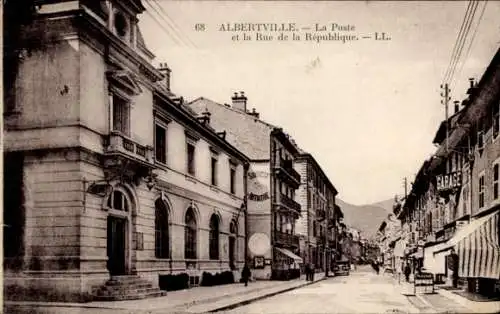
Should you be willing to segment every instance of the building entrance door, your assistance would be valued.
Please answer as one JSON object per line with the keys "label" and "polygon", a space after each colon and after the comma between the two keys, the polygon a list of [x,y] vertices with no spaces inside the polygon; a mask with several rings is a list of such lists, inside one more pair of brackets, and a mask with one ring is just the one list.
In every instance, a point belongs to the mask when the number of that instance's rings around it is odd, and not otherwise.
{"label": "building entrance door", "polygon": [[107,223],[107,248],[108,264],[107,262],[108,269],[111,275],[124,275],[126,272],[125,262],[126,258],[125,249],[126,251],[126,219],[112,216],[108,216]]}
{"label": "building entrance door", "polygon": [[235,241],[236,241],[235,237],[231,236],[230,238],[229,236],[229,260],[231,269],[234,269],[235,267]]}

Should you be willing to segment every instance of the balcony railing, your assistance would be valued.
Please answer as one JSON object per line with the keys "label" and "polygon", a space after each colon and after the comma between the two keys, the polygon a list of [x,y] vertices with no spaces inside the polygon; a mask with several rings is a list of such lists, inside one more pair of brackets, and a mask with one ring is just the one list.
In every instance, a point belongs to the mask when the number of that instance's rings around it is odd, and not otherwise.
{"label": "balcony railing", "polygon": [[292,210],[296,211],[300,213],[301,209],[301,205],[297,202],[292,199],[286,195],[282,193],[280,195],[280,203],[285,206]]}
{"label": "balcony railing", "polygon": [[105,147],[105,154],[111,155],[116,154],[124,156],[131,159],[144,162],[149,164],[153,164],[153,151],[152,147],[141,145],[126,137],[120,133],[116,132],[111,132],[107,140]]}
{"label": "balcony railing", "polygon": [[288,233],[281,232],[279,231],[275,231],[275,239],[276,243],[285,247],[294,247],[298,248],[299,246],[299,237],[296,235]]}
{"label": "balcony railing", "polygon": [[293,161],[291,160],[280,159],[276,166],[275,164],[275,169],[277,169],[279,174],[283,175],[283,177],[287,179],[298,187],[300,184],[300,175],[293,167]]}

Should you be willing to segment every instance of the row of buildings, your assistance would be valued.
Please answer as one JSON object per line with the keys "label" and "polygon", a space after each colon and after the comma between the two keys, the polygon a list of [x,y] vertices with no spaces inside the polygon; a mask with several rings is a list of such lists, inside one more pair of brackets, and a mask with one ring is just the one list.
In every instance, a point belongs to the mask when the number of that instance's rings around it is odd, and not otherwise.
{"label": "row of buildings", "polygon": [[[499,295],[500,291],[500,188],[499,180],[500,148],[500,49],[495,55],[482,77],[477,83],[471,78],[466,100],[454,102],[454,113],[439,126],[433,141],[438,147],[436,153],[422,164],[415,178],[408,196],[396,202],[392,219],[381,224],[379,231],[379,238],[388,258],[387,264],[398,269],[398,264],[410,257],[416,269],[422,269],[435,275],[437,281],[444,281],[456,270],[460,284],[467,285],[468,290],[474,293]],[[451,261],[452,253],[458,259],[458,263]]]}
{"label": "row of buildings", "polygon": [[248,263],[255,279],[285,279],[295,275],[306,262],[312,264],[319,270],[328,271],[341,252],[342,210],[334,203],[338,192],[313,156],[301,149],[283,129],[263,121],[255,110],[249,110],[247,97],[242,92],[233,95],[231,104],[217,103],[202,97],[188,103],[170,90],[171,70],[163,62],[158,68],[152,65],[154,54],[146,47],[138,25],[138,16],[146,10],[140,0],[118,1],[33,1],[28,5],[12,1],[5,2],[4,81],[4,288],[17,293],[25,291],[59,300],[80,300],[90,297],[110,281],[126,278],[130,282],[145,280],[157,288],[163,276],[188,275],[190,287],[199,285],[204,272],[214,273],[231,271],[237,279],[244,264]]}

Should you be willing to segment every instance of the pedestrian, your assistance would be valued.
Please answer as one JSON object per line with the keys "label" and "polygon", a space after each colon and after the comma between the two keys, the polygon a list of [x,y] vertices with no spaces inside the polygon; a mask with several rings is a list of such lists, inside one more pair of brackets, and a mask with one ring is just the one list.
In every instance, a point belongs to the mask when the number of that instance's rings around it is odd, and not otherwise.
{"label": "pedestrian", "polygon": [[411,269],[409,264],[408,263],[407,261],[404,267],[404,273],[406,281],[407,282],[409,282],[409,277],[411,273]]}
{"label": "pedestrian", "polygon": [[311,265],[310,276],[310,281],[314,281],[314,277],[315,271],[314,265]]}
{"label": "pedestrian", "polygon": [[250,269],[249,268],[246,262],[245,264],[242,271],[242,279],[246,287],[247,285],[248,287],[248,282],[251,275]]}
{"label": "pedestrian", "polygon": [[310,273],[310,268],[309,263],[306,263],[305,267],[306,281],[309,281]]}
{"label": "pedestrian", "polygon": [[454,248],[452,248],[451,251],[449,259],[450,263],[450,269],[452,272],[451,276],[452,278],[452,287],[456,289],[458,286],[458,254],[456,253]]}

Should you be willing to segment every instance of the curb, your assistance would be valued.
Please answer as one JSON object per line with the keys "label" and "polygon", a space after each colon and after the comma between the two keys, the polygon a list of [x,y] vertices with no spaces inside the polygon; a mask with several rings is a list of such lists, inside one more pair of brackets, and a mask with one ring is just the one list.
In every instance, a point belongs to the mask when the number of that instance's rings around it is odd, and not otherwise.
{"label": "curb", "polygon": [[[4,301],[3,304],[4,309],[7,307],[52,307],[61,308],[59,307],[75,308],[117,310],[131,310],[130,308],[122,306],[116,306],[94,305],[90,303],[75,303],[53,302],[25,301]],[[156,308],[153,310],[172,310],[216,302],[227,297],[240,296],[249,293],[255,293],[269,289],[272,289],[272,286],[268,287],[258,288],[248,291],[244,291],[234,294],[230,294],[186,302],[187,303],[175,305],[171,308]],[[265,297],[288,291],[318,282],[327,278],[327,277],[315,281],[302,284],[297,286],[276,291],[268,295],[264,294],[263,296]],[[283,285],[287,283],[284,281]]]}
{"label": "curb", "polygon": [[214,312],[225,311],[230,310],[253,302],[267,298],[280,294],[287,292],[304,287],[310,285],[317,283],[332,277],[324,277],[324,278],[316,280],[317,281],[305,283],[297,286],[291,287],[281,290],[276,291],[266,294],[265,294],[245,300],[241,301],[229,305],[223,306],[206,312],[212,313]]}
{"label": "curb", "polygon": [[437,292],[444,297],[445,297],[457,303],[471,311],[471,313],[485,313],[481,311],[478,311],[477,307],[472,306],[471,301],[470,301],[465,298],[448,291],[443,289],[438,289]]}
{"label": "curb", "polygon": [[[56,307],[79,308],[92,309],[131,310],[130,308],[123,306],[112,306],[112,303],[108,303],[111,305],[95,305],[91,303],[74,303],[54,302],[32,301],[4,301],[4,306],[25,307]],[[252,290],[244,291],[233,294],[227,294],[220,296],[204,298],[205,299],[195,300],[173,306],[177,308],[187,307],[209,303],[216,302],[229,296],[229,297],[242,295],[248,293],[255,293],[269,288],[264,287],[262,288],[256,288]],[[154,310],[163,309],[165,308],[153,308]]]}
{"label": "curb", "polygon": [[257,288],[239,292],[234,294],[227,294],[220,296],[205,298],[203,299],[190,301],[183,304],[177,305],[176,304],[175,308],[182,308],[187,307],[215,302],[216,302],[225,298],[230,297],[238,296],[250,293],[255,293],[264,290],[268,289],[267,287],[263,287],[261,288]]}

